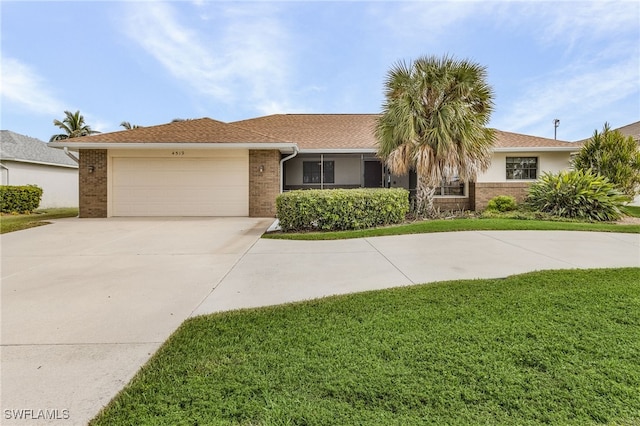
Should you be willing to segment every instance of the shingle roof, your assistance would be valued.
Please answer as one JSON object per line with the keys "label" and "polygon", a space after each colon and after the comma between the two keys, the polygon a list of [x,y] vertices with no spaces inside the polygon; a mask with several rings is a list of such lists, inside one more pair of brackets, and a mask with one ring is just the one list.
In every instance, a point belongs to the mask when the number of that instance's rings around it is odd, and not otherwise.
{"label": "shingle roof", "polygon": [[103,133],[60,141],[71,146],[75,143],[194,143],[274,143],[281,142],[274,137],[208,118],[195,119],[173,122],[154,126],[142,127],[108,133]]}
{"label": "shingle roof", "polygon": [[[227,123],[207,118],[180,121],[155,126],[143,127],[64,140],[56,145],[62,143],[71,147],[75,144],[89,145],[93,143],[121,144],[170,143],[283,143],[296,144],[301,151],[326,150],[367,150],[373,152],[377,151],[377,142],[375,136],[375,125],[379,114],[278,114]],[[572,143],[502,131],[497,131],[496,148],[504,150],[509,148],[554,149],[571,148],[576,147]]]}
{"label": "shingle roof", "polygon": [[[639,121],[611,130],[617,130],[625,136],[632,136],[640,145],[640,121]],[[587,138],[580,140],[575,143],[583,145],[592,138],[593,135]],[[600,130],[597,131],[600,133]]]}
{"label": "shingle roof", "polygon": [[[378,114],[280,114],[234,122],[232,123],[256,131],[271,134],[278,138],[297,143],[301,150],[328,149],[378,149],[374,131]],[[497,139],[495,147],[503,149],[510,148],[565,148],[570,149],[576,147],[570,142],[562,141],[496,130]]]}
{"label": "shingle roof", "polygon": [[499,130],[495,130],[496,134],[496,141],[495,148],[570,148],[574,148],[578,149],[577,145],[571,142],[545,138],[509,132]]}
{"label": "shingle roof", "polygon": [[77,167],[77,163],[67,156],[62,150],[51,148],[44,142],[38,139],[23,135],[7,130],[0,130],[0,158],[6,160],[15,160],[27,162],[31,162],[53,164],[58,164],[62,166],[68,166]]}
{"label": "shingle roof", "polygon": [[632,136],[636,141],[640,142],[640,121],[636,122],[616,129],[614,129],[620,131],[623,135],[628,136]]}
{"label": "shingle roof", "polygon": [[325,149],[375,149],[376,145],[374,133],[377,114],[277,114],[231,123],[245,128],[272,135],[277,138],[296,143],[300,150]]}

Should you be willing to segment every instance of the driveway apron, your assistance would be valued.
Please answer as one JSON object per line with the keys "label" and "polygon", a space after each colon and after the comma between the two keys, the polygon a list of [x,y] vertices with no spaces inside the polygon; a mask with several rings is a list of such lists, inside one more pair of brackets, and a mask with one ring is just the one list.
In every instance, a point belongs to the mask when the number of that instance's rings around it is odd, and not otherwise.
{"label": "driveway apron", "polygon": [[1,319],[1,424],[86,424],[130,379],[177,327],[192,313],[268,227],[273,220],[246,218],[182,218],[134,219],[114,218],[110,219],[64,219],[54,224],[3,235],[1,239],[2,260]]}

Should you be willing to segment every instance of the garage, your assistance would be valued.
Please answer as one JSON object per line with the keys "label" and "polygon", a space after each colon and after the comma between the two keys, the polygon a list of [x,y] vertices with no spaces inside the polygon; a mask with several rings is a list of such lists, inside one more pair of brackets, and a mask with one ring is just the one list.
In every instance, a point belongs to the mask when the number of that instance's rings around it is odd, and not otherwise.
{"label": "garage", "polygon": [[110,161],[111,216],[249,216],[249,150],[239,149],[236,150],[216,150],[204,156],[200,153],[181,150],[159,153],[155,156],[145,153],[145,157],[111,155]]}

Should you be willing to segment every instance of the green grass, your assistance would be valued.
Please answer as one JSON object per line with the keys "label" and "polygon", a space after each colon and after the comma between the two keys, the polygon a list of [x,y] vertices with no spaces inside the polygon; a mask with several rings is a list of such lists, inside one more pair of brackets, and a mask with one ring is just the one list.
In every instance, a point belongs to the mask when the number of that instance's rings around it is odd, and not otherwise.
{"label": "green grass", "polygon": [[628,215],[629,216],[636,217],[640,217],[640,206],[625,206],[623,209],[624,213]]}
{"label": "green grass", "polygon": [[287,425],[594,425],[599,424],[622,425],[640,424],[640,268],[547,271],[491,280],[464,280],[349,295],[277,307],[223,313],[189,319],[171,337],[123,391],[92,421],[92,425]]}
{"label": "green grass", "polygon": [[328,240],[358,238],[409,234],[443,232],[485,230],[554,230],[640,233],[640,225],[624,225],[609,223],[546,221],[542,220],[527,220],[503,218],[465,218],[463,219],[429,220],[394,226],[350,231],[296,233],[272,233],[264,234],[262,238],[300,240]]}
{"label": "green grass", "polygon": [[18,214],[20,215],[3,214],[0,218],[0,234],[17,231],[34,227],[48,224],[47,220],[52,219],[56,219],[70,217],[76,217],[78,214],[78,208],[56,208],[54,209],[47,209],[39,210],[30,214]]}

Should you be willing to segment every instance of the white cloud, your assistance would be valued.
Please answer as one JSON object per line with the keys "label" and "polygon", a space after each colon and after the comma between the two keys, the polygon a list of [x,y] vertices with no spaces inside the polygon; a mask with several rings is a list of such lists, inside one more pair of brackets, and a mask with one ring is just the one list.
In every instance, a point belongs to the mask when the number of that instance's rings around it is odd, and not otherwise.
{"label": "white cloud", "polygon": [[530,12],[539,16],[538,22],[544,24],[537,33],[541,40],[546,43],[561,41],[571,48],[579,49],[586,40],[612,37],[619,34],[634,33],[638,36],[638,24],[640,17],[640,4],[634,1],[584,1],[580,2],[534,3]]}
{"label": "white cloud", "polygon": [[504,24],[507,20],[515,32],[526,32],[545,49],[556,49],[558,57],[562,57],[563,66],[545,71],[533,79],[522,83],[525,88],[509,101],[511,105],[502,105],[510,110],[495,121],[496,127],[540,135],[553,135],[553,118],[561,118],[561,130],[558,135],[566,135],[569,140],[585,137],[585,127],[595,122],[602,125],[612,114],[632,120],[640,110],[612,111],[615,105],[633,104],[633,97],[637,101],[639,94],[639,75],[640,57],[638,22],[640,6],[637,2],[561,2],[554,3],[540,2],[525,3],[510,3],[506,13],[501,15]]}
{"label": "white cloud", "polygon": [[228,101],[232,95],[224,84],[224,78],[228,71],[221,59],[211,56],[198,37],[196,33],[181,25],[177,21],[170,6],[159,3],[134,4],[128,11],[125,21],[125,32],[166,68],[171,74],[195,87],[200,91]]}
{"label": "white cloud", "polygon": [[0,91],[3,102],[9,102],[24,108],[34,113],[46,115],[56,115],[61,113],[65,108],[62,102],[58,101],[48,88],[45,80],[41,77],[29,66],[13,58],[2,57],[1,78],[1,82]]}
{"label": "white cloud", "polygon": [[[567,128],[567,134],[571,131],[584,132],[582,128],[583,117],[596,110],[605,111],[617,102],[633,95],[638,96],[638,60],[628,59],[624,61],[597,67],[586,66],[566,68],[532,82],[529,86],[509,108],[510,112],[501,117],[494,123],[495,127],[539,135],[549,134],[551,119],[560,118]],[[603,115],[602,122],[607,119]]]}
{"label": "white cloud", "polygon": [[[2,61],[0,94],[3,102],[12,104],[38,115],[48,116],[52,120],[56,118],[62,120],[64,116],[64,111],[74,111],[78,110],[55,98],[55,96],[47,86],[49,83],[44,79],[29,66],[13,58],[2,57]],[[102,131],[112,128],[112,124],[84,111],[81,111],[86,123],[90,124],[92,129]],[[56,127],[51,127],[51,133],[57,132]]]}
{"label": "white cloud", "polygon": [[478,11],[485,8],[486,4],[479,2],[458,1],[438,2],[427,1],[429,2],[383,2],[379,5],[374,3],[369,12],[377,19],[381,19],[389,34],[397,37],[413,39],[420,37],[423,43],[426,37],[435,44],[441,35],[447,32],[451,27],[468,18],[476,15]]}
{"label": "white cloud", "polygon": [[[134,4],[127,14],[124,32],[160,63],[174,77],[191,87],[195,92],[228,104],[244,104],[265,114],[282,111],[290,107],[288,36],[272,12],[273,5],[259,3],[243,4],[197,4],[199,24],[206,23],[207,27],[196,31],[196,26],[181,23],[177,10],[168,4],[154,3],[141,6]],[[204,6],[211,6],[212,9],[204,10]]]}

